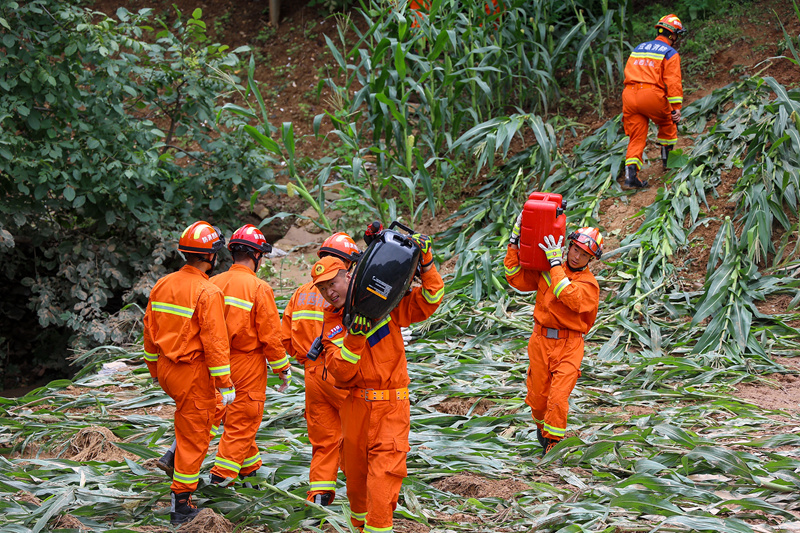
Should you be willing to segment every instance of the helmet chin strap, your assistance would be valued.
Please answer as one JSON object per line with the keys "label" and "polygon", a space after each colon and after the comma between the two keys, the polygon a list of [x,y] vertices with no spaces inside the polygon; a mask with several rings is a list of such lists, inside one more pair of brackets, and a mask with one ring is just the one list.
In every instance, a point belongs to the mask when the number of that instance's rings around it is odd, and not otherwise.
{"label": "helmet chin strap", "polygon": [[214,253],[210,255],[212,255],[212,259],[210,261],[206,259],[201,259],[201,262],[204,262],[210,265],[210,267],[208,271],[207,270],[207,274],[210,274],[214,269],[216,263],[217,255],[218,254]]}
{"label": "helmet chin strap", "polygon": [[255,252],[251,251],[246,252],[250,258],[254,261],[253,272],[257,273],[260,261],[263,256],[263,254],[258,254],[258,256]]}

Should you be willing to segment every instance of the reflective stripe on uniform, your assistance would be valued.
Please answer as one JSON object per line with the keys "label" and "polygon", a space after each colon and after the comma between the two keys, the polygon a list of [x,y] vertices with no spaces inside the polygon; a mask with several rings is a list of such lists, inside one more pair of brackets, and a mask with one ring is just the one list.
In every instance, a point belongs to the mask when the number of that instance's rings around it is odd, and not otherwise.
{"label": "reflective stripe on uniform", "polygon": [[242,467],[249,467],[254,465],[258,463],[261,459],[260,453],[257,453],[253,456],[245,459],[243,463]]}
{"label": "reflective stripe on uniform", "polygon": [[553,289],[554,295],[555,293],[556,298],[559,298],[561,293],[567,286],[571,284],[570,280],[569,279],[565,277],[560,281],[558,283]]}
{"label": "reflective stripe on uniform", "polygon": [[682,104],[683,98],[682,96],[673,96],[667,98],[669,103],[673,104],[678,103]]}
{"label": "reflective stripe on uniform", "polygon": [[195,473],[191,474],[180,473],[176,468],[173,475],[173,480],[186,484],[191,484],[199,482],[200,473],[199,471]]}
{"label": "reflective stripe on uniform", "polygon": [[507,277],[512,276],[516,274],[521,270],[521,265],[517,265],[517,266],[512,268],[506,267],[505,268],[505,274]]}
{"label": "reflective stripe on uniform", "polygon": [[353,364],[357,364],[360,360],[360,355],[353,352],[343,346],[341,350],[341,355],[344,360]]}
{"label": "reflective stripe on uniform", "polygon": [[439,302],[442,300],[444,292],[444,286],[440,290],[435,293],[431,293],[427,290],[423,288],[422,293],[424,298],[427,303],[434,304]]}
{"label": "reflective stripe on uniform", "polygon": [[303,310],[293,312],[291,316],[292,320],[302,320],[323,321],[323,312],[321,311]]}
{"label": "reflective stripe on uniform", "polygon": [[666,145],[676,145],[677,143],[677,138],[671,139],[667,139],[658,137],[655,141],[659,144]]}
{"label": "reflective stripe on uniform", "polygon": [[637,169],[641,169],[642,163],[641,159],[637,158],[630,158],[626,159],[625,164],[627,166],[632,165],[636,165]]}
{"label": "reflective stripe on uniform", "polygon": [[242,465],[230,460],[222,458],[217,456],[215,460],[215,466],[238,473],[241,469]]}
{"label": "reflective stripe on uniform", "polygon": [[276,361],[270,361],[269,364],[273,369],[277,368],[281,368],[287,365],[289,362],[288,356],[284,355],[282,358]]}
{"label": "reflective stripe on uniform", "polygon": [[334,491],[336,487],[336,481],[310,481],[310,487],[312,491],[316,490],[329,491]]}
{"label": "reflective stripe on uniform", "polygon": [[550,285],[551,287],[552,281],[549,272],[542,272],[542,276],[543,276],[549,288]]}
{"label": "reflective stripe on uniform", "polygon": [[359,521],[364,521],[366,518],[367,512],[361,513],[357,513],[351,510],[350,513],[351,518],[353,518]]}
{"label": "reflective stripe on uniform", "polygon": [[249,312],[251,311],[254,304],[252,302],[242,299],[231,296],[224,296],[225,305],[231,306],[239,308]]}
{"label": "reflective stripe on uniform", "polygon": [[336,346],[340,348],[342,348],[344,339],[343,337],[339,337],[341,338],[333,339],[330,341]]}
{"label": "reflective stripe on uniform", "polygon": [[230,365],[224,365],[226,366],[209,367],[210,374],[215,377],[222,376],[230,374]]}
{"label": "reflective stripe on uniform", "polygon": [[167,313],[185,317],[190,319],[193,315],[194,309],[180,306],[163,302],[151,302],[151,309],[154,311]]}
{"label": "reflective stripe on uniform", "polygon": [[387,317],[376,325],[367,333],[367,337],[371,336],[372,335],[382,327],[388,324],[391,320],[391,316],[387,316]]}
{"label": "reflective stripe on uniform", "polygon": [[213,424],[210,430],[210,434],[212,438],[215,437],[220,434],[220,427]]}
{"label": "reflective stripe on uniform", "polygon": [[144,357],[145,361],[150,362],[157,362],[158,354],[156,353],[150,353],[146,351],[144,351]]}
{"label": "reflective stripe on uniform", "polygon": [[643,52],[637,52],[632,52],[630,57],[636,59],[651,59],[655,61],[663,61],[665,57],[664,54]]}
{"label": "reflective stripe on uniform", "polygon": [[566,428],[557,428],[549,425],[545,423],[544,426],[544,430],[556,437],[564,437],[566,432]]}

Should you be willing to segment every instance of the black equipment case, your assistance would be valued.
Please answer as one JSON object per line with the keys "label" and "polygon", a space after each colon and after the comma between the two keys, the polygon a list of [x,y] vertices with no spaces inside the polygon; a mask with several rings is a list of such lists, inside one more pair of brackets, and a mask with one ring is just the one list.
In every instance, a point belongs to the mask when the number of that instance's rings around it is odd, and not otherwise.
{"label": "black equipment case", "polygon": [[[343,322],[345,327],[349,327],[356,312],[370,319],[373,327],[390,313],[399,303],[409,290],[413,277],[417,273],[421,252],[419,248],[409,237],[414,231],[395,220],[390,226],[375,237],[360,257],[355,267],[345,303]],[[408,234],[403,234],[394,230],[395,226],[403,230]]]}

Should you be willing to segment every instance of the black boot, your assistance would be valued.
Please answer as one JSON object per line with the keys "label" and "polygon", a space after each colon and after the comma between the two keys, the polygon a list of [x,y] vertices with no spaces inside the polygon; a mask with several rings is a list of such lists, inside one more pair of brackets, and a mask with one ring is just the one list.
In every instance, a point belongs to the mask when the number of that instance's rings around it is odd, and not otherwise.
{"label": "black boot", "polygon": [[546,443],[543,447],[542,455],[543,459],[546,455],[548,453],[557,445],[559,441],[554,439],[550,439],[545,437],[544,439]]}
{"label": "black boot", "polygon": [[227,478],[219,476],[213,473],[209,473],[209,483],[214,486],[221,486],[222,482],[223,484]]}
{"label": "black boot", "polygon": [[172,479],[174,474],[174,452],[168,450],[162,457],[157,460],[156,466],[167,474],[170,479]]}
{"label": "black boot", "polygon": [[191,502],[191,492],[179,493],[171,492],[171,499],[170,520],[172,525],[182,524],[195,518],[200,511],[201,510]]}
{"label": "black boot", "polygon": [[673,148],[674,147],[665,145],[661,145],[661,157],[663,169],[665,172],[667,169],[667,163],[669,154],[672,150]]}
{"label": "black boot", "polygon": [[244,489],[245,488],[260,490],[259,485],[255,484],[255,485],[251,482],[245,480],[248,478],[255,477],[257,474],[256,470],[245,475],[240,474],[239,476],[243,481],[242,485]]}
{"label": "black boot", "polygon": [[625,168],[625,172],[626,176],[625,180],[625,184],[627,187],[638,188],[642,188],[648,185],[648,181],[642,182],[637,177],[637,169],[636,165],[627,165]]}
{"label": "black boot", "polygon": [[547,440],[543,435],[541,431],[537,425],[536,436],[538,441],[541,447],[544,449],[547,447]]}

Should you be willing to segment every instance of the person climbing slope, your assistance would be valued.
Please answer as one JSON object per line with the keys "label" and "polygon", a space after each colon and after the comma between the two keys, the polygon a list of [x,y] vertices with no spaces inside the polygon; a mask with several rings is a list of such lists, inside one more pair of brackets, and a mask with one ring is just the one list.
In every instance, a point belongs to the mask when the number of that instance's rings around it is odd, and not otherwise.
{"label": "person climbing slope", "polygon": [[674,47],[679,38],[686,31],[677,16],[672,14],[662,17],[655,25],[657,35],[654,40],[639,44],[633,51],[627,61],[624,72],[625,86],[622,94],[624,131],[629,137],[625,163],[625,185],[634,188],[644,188],[648,184],[639,180],[637,174],[642,166],[650,119],[659,127],[656,142],[661,148],[662,167],[665,171],[669,153],[677,143],[677,124],[681,119],[683,97],[681,59]]}

